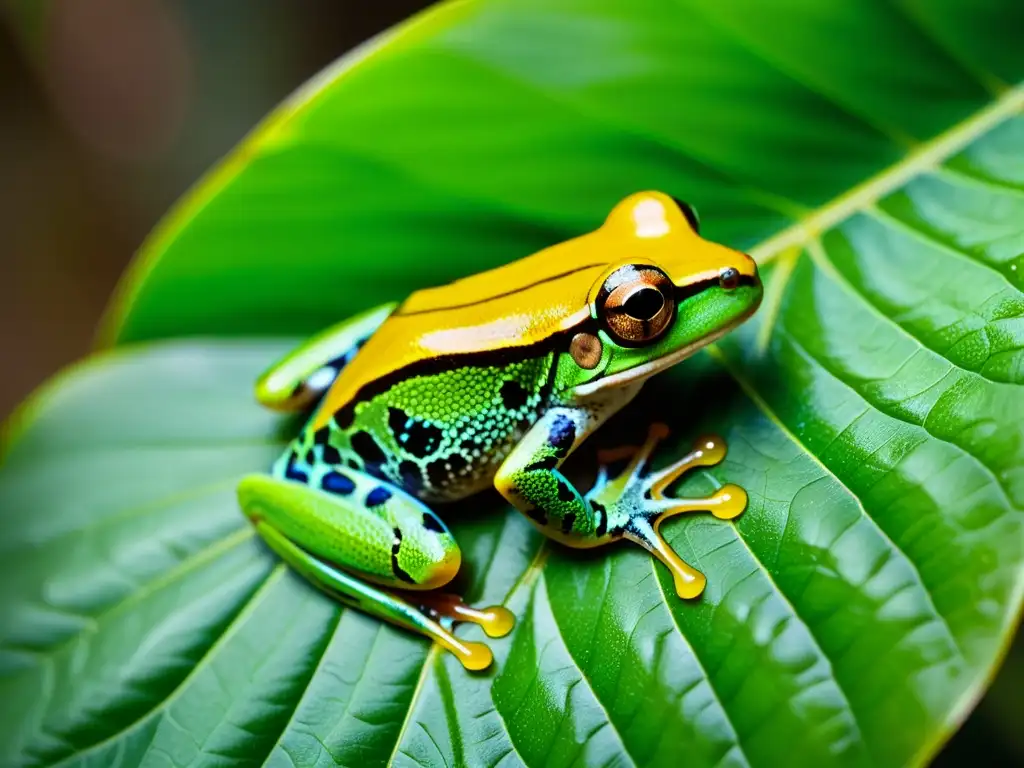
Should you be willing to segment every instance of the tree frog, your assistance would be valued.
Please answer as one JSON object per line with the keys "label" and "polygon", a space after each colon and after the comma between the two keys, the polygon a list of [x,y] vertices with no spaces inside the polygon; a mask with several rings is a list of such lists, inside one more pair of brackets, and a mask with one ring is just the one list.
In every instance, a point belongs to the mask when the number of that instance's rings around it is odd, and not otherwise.
{"label": "tree frog", "polygon": [[436,592],[458,573],[461,557],[457,541],[429,504],[459,499],[493,486],[546,535],[570,547],[590,548],[625,539],[645,547],[671,571],[678,596],[692,599],[702,592],[706,578],[679,558],[658,532],[663,519],[687,511],[709,511],[722,520],[737,516],[746,507],[746,493],[730,483],[704,499],[665,498],[665,488],[690,467],[718,464],[726,450],[718,437],[700,438],[692,452],[659,472],[647,472],[648,458],[666,430],[655,426],[644,445],[612,458],[632,458],[614,477],[603,467],[594,488],[583,494],[559,470],[566,458],[611,416],[635,397],[646,380],[729,332],[756,311],[763,293],[756,266],[749,256],[701,238],[695,209],[659,192],[641,192],[621,201],[598,229],[502,267],[412,294],[404,302],[376,308],[320,333],[270,368],[255,384],[259,402],[282,411],[310,411],[309,420],[267,475],[247,475],[237,488],[241,508],[271,549],[312,582],[344,603],[432,638],[473,671],[488,667],[493,659],[487,644],[459,639],[451,630],[457,621],[476,622],[490,638],[508,634],[515,619],[505,607],[474,608],[455,596]]}

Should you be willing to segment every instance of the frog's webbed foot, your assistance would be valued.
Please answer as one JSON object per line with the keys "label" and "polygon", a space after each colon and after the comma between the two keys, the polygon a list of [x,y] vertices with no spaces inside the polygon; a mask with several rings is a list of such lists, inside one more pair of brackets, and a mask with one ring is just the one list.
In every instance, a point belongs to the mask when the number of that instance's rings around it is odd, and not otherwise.
{"label": "frog's webbed foot", "polygon": [[[600,467],[596,483],[587,496],[592,505],[598,505],[607,517],[608,531],[643,546],[669,568],[673,575],[677,593],[682,598],[695,598],[701,594],[706,583],[704,575],[686,563],[674,552],[661,535],[659,529],[662,522],[670,517],[687,512],[709,511],[718,519],[726,520],[734,518],[744,511],[748,497],[743,489],[728,483],[707,498],[666,498],[663,493],[671,483],[692,468],[717,465],[725,458],[726,447],[722,439],[715,436],[703,436],[696,441],[692,450],[676,462],[656,472],[647,473],[647,466],[656,447],[668,434],[668,427],[656,423],[651,426],[647,439],[642,446],[621,448],[599,453]],[[628,466],[614,477],[609,476],[609,464],[629,458]]]}

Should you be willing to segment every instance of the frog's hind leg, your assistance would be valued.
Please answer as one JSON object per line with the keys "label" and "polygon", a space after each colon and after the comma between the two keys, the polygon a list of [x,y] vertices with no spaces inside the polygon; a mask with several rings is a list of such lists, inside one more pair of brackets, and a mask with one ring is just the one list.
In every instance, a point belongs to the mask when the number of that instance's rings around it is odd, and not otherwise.
{"label": "frog's hind leg", "polygon": [[706,583],[704,575],[683,561],[660,535],[660,525],[668,518],[688,512],[710,511],[717,519],[729,520],[742,513],[747,503],[746,493],[736,485],[726,484],[707,498],[665,498],[664,492],[670,484],[691,468],[717,465],[725,458],[726,446],[720,437],[705,436],[698,439],[689,453],[665,468],[653,473],[647,473],[647,466],[654,449],[668,434],[668,428],[661,424],[653,424],[643,446],[601,453],[600,458],[604,463],[617,460],[629,455],[629,465],[612,479],[605,463],[600,469],[597,482],[587,496],[588,500],[615,512],[622,537],[641,545],[667,566],[673,575],[677,593],[681,598],[693,598],[701,595]]}
{"label": "frog's hind leg", "polygon": [[486,669],[493,655],[485,644],[462,641],[450,631],[457,620],[479,623],[488,635],[500,636],[511,630],[512,615],[500,605],[480,610],[468,607],[458,598],[424,592],[447,584],[460,568],[461,556],[453,536],[431,510],[410,495],[358,471],[333,469],[316,480],[320,488],[283,478],[255,474],[243,479],[238,490],[240,505],[266,543],[284,560],[315,585],[346,604],[425,635],[455,654],[467,669]]}
{"label": "frog's hind leg", "polygon": [[260,521],[255,523],[256,529],[268,545],[289,565],[318,587],[344,604],[430,638],[454,654],[468,670],[483,670],[492,663],[493,654],[485,644],[460,640],[450,630],[450,626],[445,626],[390,592],[353,577],[317,558],[299,547],[272,526]]}
{"label": "frog's hind leg", "polygon": [[262,405],[275,410],[290,412],[307,410],[315,404],[331,385],[341,370],[354,356],[360,347],[393,312],[396,304],[385,304],[345,320],[323,331],[305,342],[277,362],[260,377],[256,385],[256,398]]}

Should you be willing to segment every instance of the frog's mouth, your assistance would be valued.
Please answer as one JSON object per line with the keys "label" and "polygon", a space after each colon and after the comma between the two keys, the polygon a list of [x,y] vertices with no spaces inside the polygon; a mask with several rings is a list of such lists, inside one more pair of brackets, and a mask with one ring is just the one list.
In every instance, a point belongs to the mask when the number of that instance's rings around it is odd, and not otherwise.
{"label": "frog's mouth", "polygon": [[715,332],[677,350],[666,356],[575,387],[573,392],[576,397],[581,399],[605,390],[644,380],[662,371],[675,365],[701,349],[726,335],[752,315],[758,309],[756,305]]}

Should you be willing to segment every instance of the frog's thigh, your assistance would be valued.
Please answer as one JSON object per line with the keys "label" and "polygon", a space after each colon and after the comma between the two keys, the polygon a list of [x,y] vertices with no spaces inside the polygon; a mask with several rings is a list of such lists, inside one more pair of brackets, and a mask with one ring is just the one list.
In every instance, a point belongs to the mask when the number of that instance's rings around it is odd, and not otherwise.
{"label": "frog's thigh", "polygon": [[457,542],[438,517],[421,502],[400,490],[358,471],[329,472],[321,481],[325,491],[294,481],[256,474],[244,478],[238,488],[239,501],[244,512],[253,522],[266,524],[315,557],[379,584],[399,589],[433,589],[448,583],[459,570],[461,557]]}

